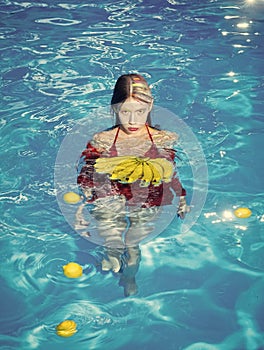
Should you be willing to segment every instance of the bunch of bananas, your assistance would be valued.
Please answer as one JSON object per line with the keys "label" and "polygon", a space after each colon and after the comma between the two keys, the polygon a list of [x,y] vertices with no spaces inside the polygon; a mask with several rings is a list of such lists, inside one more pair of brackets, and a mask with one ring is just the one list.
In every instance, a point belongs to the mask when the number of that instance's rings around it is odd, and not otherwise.
{"label": "bunch of bananas", "polygon": [[149,184],[158,185],[162,182],[169,182],[173,176],[174,168],[171,162],[164,158],[157,158],[153,159],[144,157],[144,158],[132,156],[120,156],[122,157],[102,158],[98,158],[94,166],[96,171],[96,172],[110,174],[110,179],[129,184],[140,180],[142,186],[148,186]]}

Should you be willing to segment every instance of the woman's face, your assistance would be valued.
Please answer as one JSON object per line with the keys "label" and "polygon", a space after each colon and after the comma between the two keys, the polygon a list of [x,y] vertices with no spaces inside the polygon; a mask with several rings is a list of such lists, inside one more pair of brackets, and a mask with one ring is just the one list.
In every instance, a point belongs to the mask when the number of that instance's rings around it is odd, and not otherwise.
{"label": "woman's face", "polygon": [[130,135],[140,133],[144,127],[151,109],[151,104],[143,102],[130,97],[121,105],[118,111],[118,116],[121,127],[124,132]]}

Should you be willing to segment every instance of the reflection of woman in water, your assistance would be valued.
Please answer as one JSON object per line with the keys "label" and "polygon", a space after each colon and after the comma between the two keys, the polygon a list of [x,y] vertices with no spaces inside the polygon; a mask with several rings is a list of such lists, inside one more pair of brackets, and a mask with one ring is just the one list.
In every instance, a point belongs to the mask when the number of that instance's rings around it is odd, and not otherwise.
{"label": "reflection of woman in water", "polygon": [[150,112],[153,104],[153,100],[149,86],[143,77],[137,74],[129,74],[120,76],[115,86],[111,102],[112,110],[116,118],[115,126],[108,130],[95,134],[82,154],[81,170],[78,176],[78,182],[87,204],[92,203],[90,212],[98,222],[98,231],[107,250],[107,258],[102,261],[102,269],[117,272],[122,272],[120,283],[125,288],[125,295],[134,295],[137,291],[135,276],[139,266],[140,258],[139,243],[153,231],[153,222],[159,215],[159,208],[164,205],[171,204],[175,195],[180,197],[178,207],[174,210],[183,219],[187,210],[185,198],[185,192],[175,174],[168,181],[156,184],[150,183],[143,186],[140,176],[137,180],[129,183],[113,179],[107,172],[103,174],[96,172],[96,164],[99,158],[109,158],[109,163],[114,159],[125,159],[124,156],[136,157],[144,160],[160,158],[174,164],[175,154],[173,147],[178,138],[175,133],[158,129],[151,126]]}

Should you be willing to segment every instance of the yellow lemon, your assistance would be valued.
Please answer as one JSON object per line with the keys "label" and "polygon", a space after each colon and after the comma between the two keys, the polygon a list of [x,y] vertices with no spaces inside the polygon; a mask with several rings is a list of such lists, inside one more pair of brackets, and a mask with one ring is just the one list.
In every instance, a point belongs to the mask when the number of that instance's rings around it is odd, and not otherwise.
{"label": "yellow lemon", "polygon": [[77,278],[82,276],[83,271],[82,267],[78,264],[74,262],[71,262],[64,266],[63,265],[64,275],[67,276],[69,278]]}
{"label": "yellow lemon", "polygon": [[65,193],[63,196],[64,201],[69,204],[74,204],[78,203],[81,199],[80,195],[74,192],[67,192],[69,193]]}
{"label": "yellow lemon", "polygon": [[62,337],[69,337],[75,334],[77,331],[76,327],[77,327],[76,323],[72,320],[66,320],[60,323],[60,324],[56,326],[56,331],[57,335],[61,336]]}
{"label": "yellow lemon", "polygon": [[246,218],[250,217],[252,213],[250,209],[245,207],[239,207],[241,208],[237,208],[234,212],[234,215],[239,218]]}

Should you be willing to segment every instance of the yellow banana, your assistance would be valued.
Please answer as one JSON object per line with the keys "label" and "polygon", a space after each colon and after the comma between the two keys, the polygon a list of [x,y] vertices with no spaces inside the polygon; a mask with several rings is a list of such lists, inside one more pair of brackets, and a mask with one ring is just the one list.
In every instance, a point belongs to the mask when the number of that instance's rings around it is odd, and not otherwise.
{"label": "yellow banana", "polygon": [[150,168],[151,168],[153,175],[153,177],[151,183],[154,185],[159,185],[161,183],[162,179],[162,175],[154,164],[153,164],[149,161],[148,163]]}
{"label": "yellow banana", "polygon": [[162,181],[163,179],[163,172],[164,174],[163,168],[160,164],[160,163],[155,162],[154,159],[152,159],[148,162],[155,168],[156,172],[154,170],[153,173],[155,179],[155,174],[157,173],[158,175],[156,175],[157,179],[158,177],[159,179],[159,174]]}
{"label": "yellow banana", "polygon": [[143,174],[143,164],[142,162],[138,162],[138,163],[131,174],[128,176],[130,177],[128,177],[126,182],[128,183],[132,183],[137,181],[137,180],[141,179],[141,178]]}
{"label": "yellow banana", "polygon": [[142,182],[142,186],[148,186],[151,182],[153,178],[153,174],[152,170],[149,165],[147,161],[144,161],[142,167],[143,167]]}
{"label": "yellow banana", "polygon": [[117,176],[119,176],[115,179],[122,183],[128,183],[127,181],[130,175],[131,175],[135,168],[135,165],[132,166],[127,169],[123,171],[120,171]]}
{"label": "yellow banana", "polygon": [[112,173],[115,167],[123,163],[125,164],[127,162],[134,159],[135,161],[136,157],[124,156],[120,157],[104,158],[98,158],[94,166],[95,170],[99,173]]}
{"label": "yellow banana", "polygon": [[121,165],[116,167],[113,171],[110,177],[110,179],[115,180],[124,180],[132,173],[135,168],[137,164],[137,162],[135,159],[134,161],[124,162],[123,166],[121,168]]}
{"label": "yellow banana", "polygon": [[101,173],[111,173],[113,170],[115,166],[115,164],[109,163],[107,164],[95,164],[94,167],[96,171],[96,172]]}
{"label": "yellow banana", "polygon": [[135,159],[128,159],[123,161],[119,164],[114,167],[113,172],[116,173],[125,169],[131,165],[136,164],[137,164],[137,160]]}
{"label": "yellow banana", "polygon": [[162,168],[163,178],[161,179],[165,182],[169,182],[171,179],[173,175],[174,169],[173,163],[164,158],[156,158],[151,160],[152,164],[156,165],[156,166],[159,170],[159,166],[163,167]]}
{"label": "yellow banana", "polygon": [[134,159],[135,160],[125,160],[123,161],[119,164],[115,166],[112,172],[111,176],[116,177],[114,176],[119,176],[119,173],[124,171],[125,173],[129,167],[132,166],[134,168],[137,163],[138,162]]}

